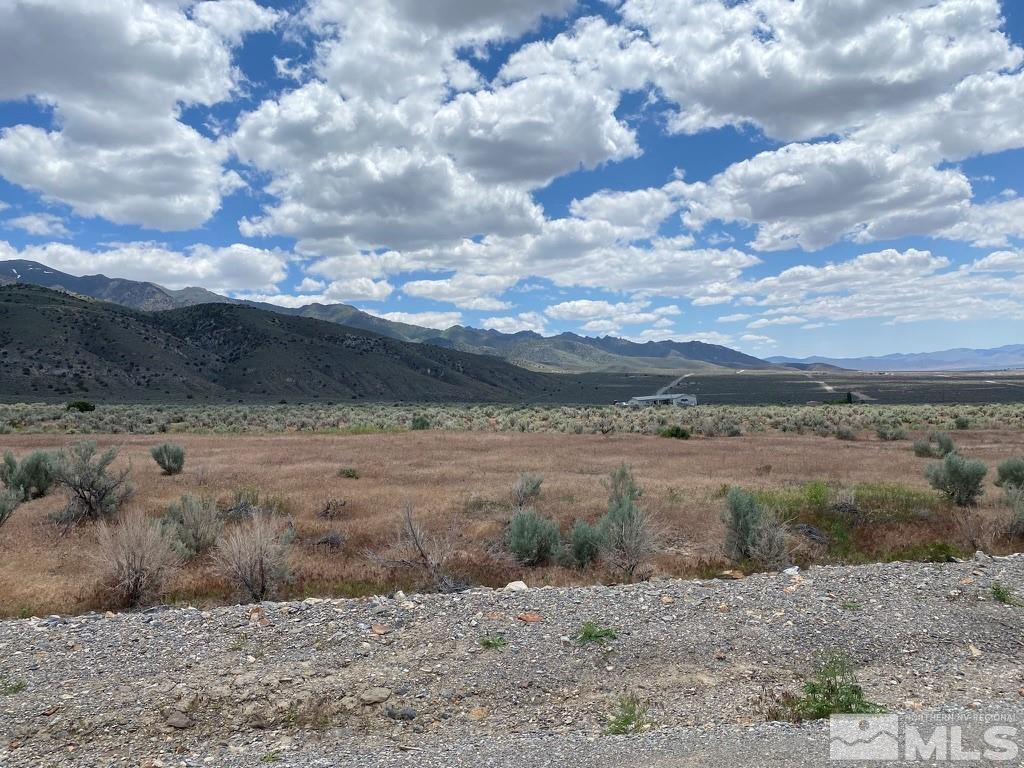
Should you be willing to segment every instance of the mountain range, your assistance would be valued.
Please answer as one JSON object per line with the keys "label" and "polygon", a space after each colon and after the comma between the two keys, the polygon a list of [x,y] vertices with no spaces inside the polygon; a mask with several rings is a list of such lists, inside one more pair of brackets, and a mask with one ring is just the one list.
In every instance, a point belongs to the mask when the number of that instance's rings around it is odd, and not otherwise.
{"label": "mountain range", "polygon": [[842,358],[812,357],[804,358],[774,357],[768,358],[768,362],[789,366],[822,370],[826,367],[835,367],[849,370],[890,372],[899,371],[989,371],[1024,368],[1024,343],[991,349],[980,349],[960,348],[928,353],[895,354],[854,358]]}
{"label": "mountain range", "polygon": [[138,310],[27,284],[0,285],[0,398],[12,400],[92,399],[104,402],[197,400],[202,401],[354,401],[603,403],[651,391],[672,381],[670,376],[601,374],[559,375],[527,370],[495,357],[409,342],[312,318],[292,317],[223,302],[153,312]]}
{"label": "mountain range", "polygon": [[199,288],[169,289],[154,283],[111,278],[101,275],[73,276],[27,260],[0,261],[0,283],[23,283],[41,286],[113,303],[142,311],[163,311],[213,303],[249,306],[282,315],[317,319],[367,331],[401,341],[424,343],[453,350],[499,357],[521,367],[540,372],[575,373],[588,372],[670,374],[772,369],[776,365],[726,347],[695,341],[665,341],[638,343],[615,337],[587,337],[569,333],[547,337],[528,331],[510,334],[461,326],[439,330],[386,320],[345,304],[312,304],[296,308],[287,308],[268,303],[244,301],[227,297]]}

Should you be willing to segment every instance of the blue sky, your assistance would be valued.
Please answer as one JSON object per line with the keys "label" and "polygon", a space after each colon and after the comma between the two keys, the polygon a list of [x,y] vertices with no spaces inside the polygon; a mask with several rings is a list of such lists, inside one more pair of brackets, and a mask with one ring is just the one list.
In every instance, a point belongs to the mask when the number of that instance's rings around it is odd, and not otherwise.
{"label": "blue sky", "polygon": [[342,0],[205,0],[15,0],[0,11],[0,258],[29,258],[75,274],[97,273],[211,290],[285,304],[345,302],[393,319],[443,327],[451,324],[650,339],[703,339],[762,355],[858,355],[1017,343],[1024,329],[1024,9],[998,0],[863,0],[845,7],[813,0],[612,1],[384,0],[369,5]]}

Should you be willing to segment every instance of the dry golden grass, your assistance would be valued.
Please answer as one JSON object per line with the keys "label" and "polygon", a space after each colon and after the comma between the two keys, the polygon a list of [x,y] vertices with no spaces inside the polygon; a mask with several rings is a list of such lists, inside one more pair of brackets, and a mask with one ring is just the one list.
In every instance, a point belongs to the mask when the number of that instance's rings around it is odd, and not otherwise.
{"label": "dry golden grass", "polygon": [[[472,579],[496,585],[518,577],[532,583],[574,583],[611,578],[600,570],[581,574],[565,568],[524,569],[501,554],[500,542],[509,513],[509,489],[521,471],[539,472],[545,477],[538,509],[568,529],[576,519],[596,520],[607,508],[603,479],[619,463],[629,463],[644,490],[644,502],[668,532],[667,551],[657,560],[655,574],[683,575],[718,566],[723,532],[720,520],[723,486],[738,485],[753,489],[781,488],[818,480],[837,486],[887,482],[925,490],[924,460],[914,457],[909,442],[883,443],[865,435],[856,442],[776,433],[683,441],[636,435],[600,435],[456,433],[426,431],[375,435],[174,436],[188,454],[184,474],[165,477],[148,453],[161,436],[100,435],[99,447],[115,446],[122,450],[117,464],[129,463],[138,491],[128,507],[159,517],[181,494],[209,495],[227,502],[234,490],[249,486],[284,499],[298,532],[289,597],[316,594],[352,595],[384,590],[394,579],[361,556],[365,549],[382,549],[391,539],[404,504],[411,501],[421,524],[431,531],[453,530],[460,567]],[[70,612],[100,607],[94,598],[96,530],[86,526],[63,537],[47,519],[64,501],[58,492],[20,507],[0,533],[0,616]],[[993,466],[1010,456],[1024,454],[1024,434],[1014,431],[963,431],[955,436],[964,454]],[[171,598],[196,603],[227,599],[228,589],[202,560],[176,576]],[[0,435],[0,450],[22,455],[33,449],[58,449],[73,442],[68,435]],[[1001,492],[991,485],[991,472],[980,513],[991,516],[1005,515]],[[907,545],[925,539],[920,526],[893,525],[886,534]],[[340,552],[314,546],[317,539],[331,532],[342,533],[348,542]],[[322,520],[316,515],[332,497],[346,502],[339,520]],[[339,477],[341,467],[357,468],[360,479]]]}

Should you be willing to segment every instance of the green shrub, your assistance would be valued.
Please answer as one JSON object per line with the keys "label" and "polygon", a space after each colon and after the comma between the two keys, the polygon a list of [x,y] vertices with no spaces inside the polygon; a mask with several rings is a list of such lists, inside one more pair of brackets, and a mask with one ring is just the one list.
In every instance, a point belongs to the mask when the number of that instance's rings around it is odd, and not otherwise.
{"label": "green shrub", "polygon": [[1024,488],[1020,488],[1013,486],[1008,486],[1006,489],[1007,501],[1011,510],[1009,529],[1010,536],[1014,538],[1024,538]]}
{"label": "green shrub", "polygon": [[339,477],[349,479],[360,479],[360,474],[358,470],[354,468],[350,467],[342,467],[337,473]]}
{"label": "green shrub", "polygon": [[479,642],[482,648],[486,650],[503,650],[508,644],[508,640],[502,635],[488,635],[480,638]]}
{"label": "green shrub", "polygon": [[636,501],[641,498],[642,492],[635,480],[630,467],[625,464],[620,464],[611,474],[607,482],[607,486],[609,493],[609,509],[616,505],[623,499],[629,499]]}
{"label": "green shrub", "polygon": [[429,430],[431,427],[430,419],[424,415],[418,414],[413,417],[410,426],[411,430]]}
{"label": "green shrub", "polygon": [[933,458],[935,456],[932,445],[929,440],[916,440],[913,444],[913,451],[915,455],[920,458]]}
{"label": "green shrub", "polygon": [[215,546],[223,528],[223,523],[214,500],[197,498],[190,495],[183,495],[179,503],[171,504],[164,519],[164,525],[174,550],[183,560],[190,561],[209,551]]}
{"label": "green shrub", "polygon": [[604,545],[604,554],[608,562],[622,574],[627,581],[633,581],[639,568],[644,562],[658,551],[658,541],[659,537],[652,520],[647,512],[636,503],[640,493],[637,487],[630,489],[627,484],[626,495],[612,498],[608,511],[601,521],[599,526]]}
{"label": "green shrub", "polygon": [[151,454],[153,458],[163,471],[164,475],[175,475],[180,474],[183,470],[185,459],[185,451],[181,446],[171,443],[165,443],[151,449]]}
{"label": "green shrub", "polygon": [[857,438],[857,433],[851,428],[841,424],[836,430],[835,435],[837,439],[847,441],[855,441]]}
{"label": "green shrub", "polygon": [[0,480],[9,490],[20,491],[23,501],[45,496],[54,484],[54,475],[57,455],[43,451],[34,451],[19,463],[11,452],[5,453],[0,468]]}
{"label": "green shrub", "polygon": [[953,439],[947,433],[941,432],[936,432],[931,434],[929,438],[932,442],[936,443],[935,456],[942,458],[956,452],[956,448]]}
{"label": "green shrub", "polygon": [[727,528],[725,547],[727,555],[736,562],[750,559],[759,536],[760,529],[766,513],[753,495],[738,488],[731,488],[726,498],[726,509],[722,519]]}
{"label": "green shrub", "polygon": [[513,506],[521,508],[528,506],[539,498],[541,486],[543,481],[543,476],[539,474],[525,472],[520,475],[512,486],[511,493]]}
{"label": "green shrub", "polygon": [[18,506],[22,503],[23,497],[20,489],[6,489],[0,492],[0,529],[9,520]]}
{"label": "green shrub", "polygon": [[901,427],[893,425],[879,425],[876,429],[876,434],[879,439],[883,441],[899,441],[907,439],[907,432]]}
{"label": "green shrub", "polygon": [[552,521],[541,516],[531,508],[521,509],[513,516],[506,534],[506,547],[524,565],[543,565],[553,561],[558,557],[561,549],[561,538],[558,526]]}
{"label": "green shrub", "polygon": [[955,429],[960,430],[966,430],[970,428],[971,424],[970,420],[967,416],[959,415],[954,420],[954,425]]}
{"label": "green shrub", "polygon": [[83,400],[77,400],[68,403],[66,407],[66,411],[75,411],[83,413],[95,411],[96,407],[93,403]]}
{"label": "green shrub", "polygon": [[690,439],[691,435],[690,431],[685,427],[678,425],[672,425],[659,430],[658,435],[664,438],[668,438],[686,440]]}
{"label": "green shrub", "polygon": [[834,655],[825,661],[811,680],[805,684],[802,697],[792,702],[790,706],[795,720],[814,720],[827,718],[834,714],[875,714],[883,712],[883,708],[866,700],[862,687],[858,684],[849,660],[844,655]]}
{"label": "green shrub", "polygon": [[983,491],[982,484],[988,471],[987,465],[979,461],[968,460],[955,453],[947,454],[944,461],[928,466],[925,475],[932,487],[939,491],[960,507],[975,506]]}
{"label": "green shrub", "polygon": [[572,528],[569,535],[569,551],[573,562],[577,568],[582,569],[587,567],[598,559],[605,544],[605,540],[601,528],[597,526],[593,526],[584,521],[577,521]]}
{"label": "green shrub", "polygon": [[646,709],[635,694],[630,694],[620,698],[617,703],[616,710],[609,718],[609,722],[605,732],[609,735],[628,735],[647,730],[652,724],[648,719]]}
{"label": "green shrub", "polygon": [[589,621],[582,624],[580,631],[576,638],[578,643],[582,645],[593,643],[598,643],[602,644],[609,640],[617,639],[617,634],[614,629],[600,626],[594,622]]}
{"label": "green shrub", "polygon": [[133,492],[129,479],[129,470],[125,469],[117,473],[109,472],[110,466],[117,457],[117,450],[112,448],[97,456],[97,445],[89,440],[73,446],[69,452],[62,453],[55,467],[54,480],[68,491],[69,499],[64,509],[55,515],[55,521],[66,526],[88,521],[98,521],[113,518],[123,503],[129,499]]}
{"label": "green shrub", "polygon": [[1024,458],[1011,458],[999,465],[998,470],[998,478],[995,484],[1000,487],[1013,487],[1024,489]]}

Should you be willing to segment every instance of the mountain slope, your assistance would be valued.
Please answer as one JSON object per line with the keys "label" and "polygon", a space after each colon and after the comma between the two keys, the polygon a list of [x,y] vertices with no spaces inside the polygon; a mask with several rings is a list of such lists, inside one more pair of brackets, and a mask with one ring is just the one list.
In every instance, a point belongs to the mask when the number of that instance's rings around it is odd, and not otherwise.
{"label": "mountain slope", "polygon": [[1024,345],[1018,344],[989,349],[978,349],[960,348],[928,353],[894,354],[884,356],[852,358],[838,358],[812,357],[800,359],[781,357],[768,358],[769,362],[787,365],[800,364],[809,365],[830,365],[852,370],[875,371],[951,371],[996,370],[1024,368]]}
{"label": "mountain slope", "polygon": [[282,316],[248,307],[220,304],[207,304],[150,314],[24,284],[0,287],[0,394],[9,398],[86,396],[107,400],[128,399],[161,400],[177,398],[255,399],[300,398],[441,401],[510,401],[552,396],[563,384],[558,378],[532,372],[497,359],[405,342],[317,320]]}
{"label": "mountain slope", "polygon": [[771,369],[773,364],[722,346],[693,341],[683,342],[669,341],[638,343],[614,337],[592,338],[569,333],[548,337],[530,332],[508,333],[457,326],[442,331],[386,320],[345,304],[312,304],[296,308],[232,299],[198,288],[171,290],[156,284],[109,278],[101,275],[75,277],[30,261],[0,261],[0,283],[13,282],[40,285],[148,311],[165,310],[212,303],[245,305],[282,315],[317,319],[371,332],[403,341],[424,343],[459,351],[496,356],[534,371],[581,373],[587,372],[668,374],[691,373],[744,369]]}

